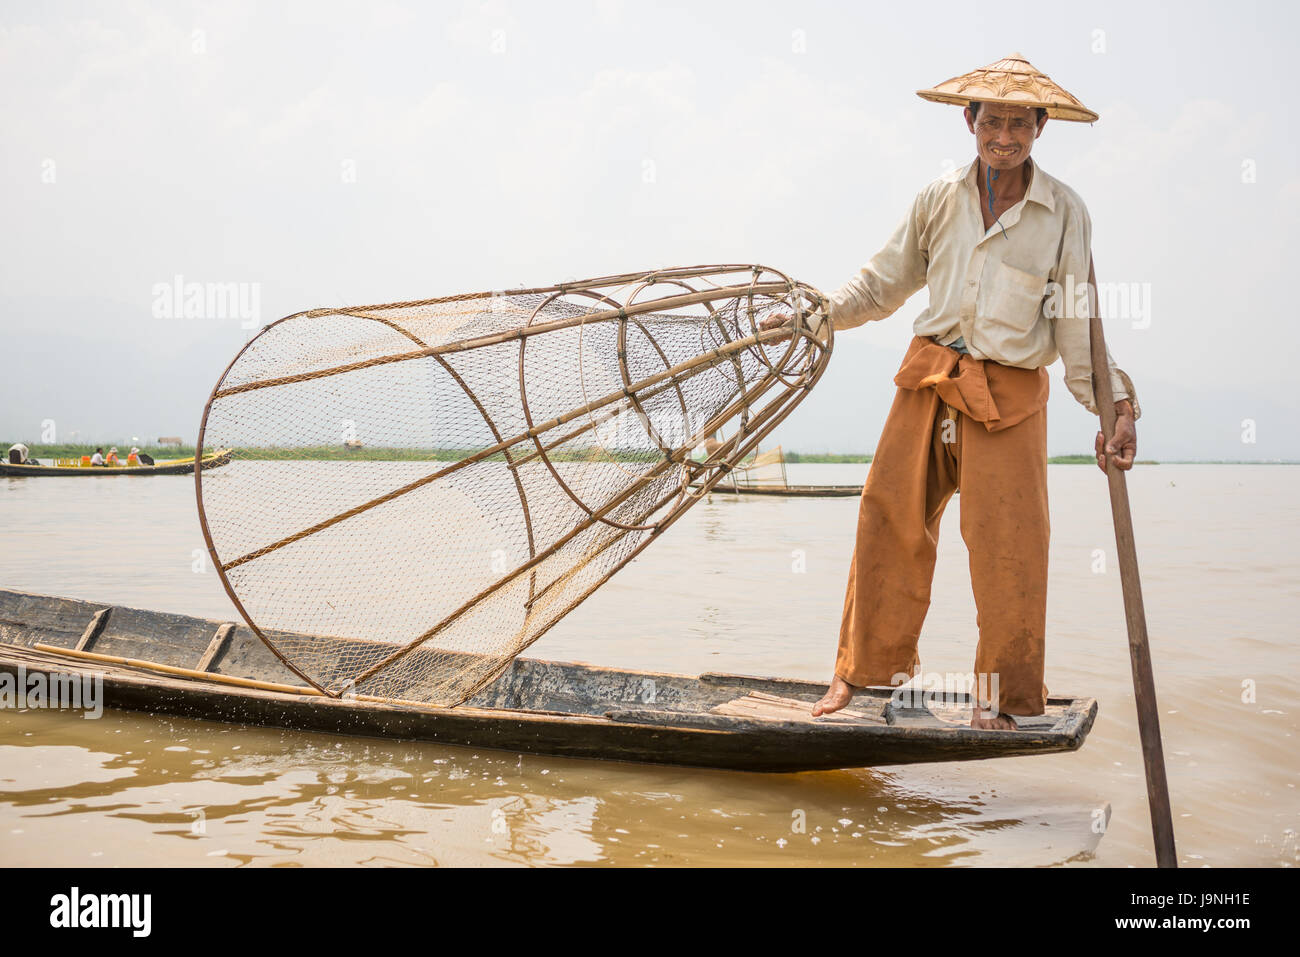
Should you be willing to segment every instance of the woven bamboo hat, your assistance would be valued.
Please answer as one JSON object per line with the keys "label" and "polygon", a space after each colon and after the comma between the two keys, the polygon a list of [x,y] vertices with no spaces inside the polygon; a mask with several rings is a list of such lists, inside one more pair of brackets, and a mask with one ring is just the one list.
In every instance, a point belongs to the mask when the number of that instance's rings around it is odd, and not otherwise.
{"label": "woven bamboo hat", "polygon": [[1031,108],[1044,107],[1049,118],[1080,122],[1093,122],[1099,118],[1098,114],[1088,109],[1075,97],[1033,66],[1018,52],[986,66],[946,81],[932,88],[917,91],[918,95],[929,101],[967,106],[976,101],[1000,103]]}

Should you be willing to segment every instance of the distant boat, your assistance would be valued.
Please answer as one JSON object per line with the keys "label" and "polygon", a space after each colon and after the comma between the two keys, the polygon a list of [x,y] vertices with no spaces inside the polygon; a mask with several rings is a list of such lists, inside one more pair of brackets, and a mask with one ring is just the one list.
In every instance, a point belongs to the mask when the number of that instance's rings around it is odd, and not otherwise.
{"label": "distant boat", "polygon": [[[151,465],[132,465],[90,466],[77,459],[55,459],[52,465],[43,465],[32,460],[25,464],[0,463],[0,476],[18,477],[55,476],[99,476],[189,474],[194,472],[194,456],[186,458],[158,461]],[[203,457],[201,467],[205,470],[222,466],[231,462],[232,449],[221,449]]]}
{"label": "distant boat", "polygon": [[[937,691],[894,699],[894,688],[871,687],[858,690],[848,708],[820,719],[809,714],[826,685],[806,681],[715,673],[689,676],[519,658],[465,704],[451,709],[364,695],[329,697],[306,685],[246,625],[0,589],[0,678],[22,689],[38,674],[67,685],[73,677],[101,680],[104,707],[336,734],[400,739],[562,756],[756,771],[785,772],[971,760],[1075,751],[1083,745],[1098,711],[1094,698],[1049,696],[1043,716],[1017,717],[1017,731],[971,729],[970,695]],[[337,660],[389,651],[394,645],[362,639],[324,638]],[[420,649],[437,668],[440,650]]]}
{"label": "distant boat", "polygon": [[859,485],[806,485],[760,486],[730,485],[724,480],[711,491],[718,493],[728,493],[742,495],[759,495],[773,497],[856,497],[861,495],[863,486]]}
{"label": "distant boat", "polygon": [[721,493],[791,497],[841,497],[860,496],[863,485],[792,485],[788,483],[782,447],[778,445],[775,449],[757,453],[753,459],[728,473],[711,491]]}

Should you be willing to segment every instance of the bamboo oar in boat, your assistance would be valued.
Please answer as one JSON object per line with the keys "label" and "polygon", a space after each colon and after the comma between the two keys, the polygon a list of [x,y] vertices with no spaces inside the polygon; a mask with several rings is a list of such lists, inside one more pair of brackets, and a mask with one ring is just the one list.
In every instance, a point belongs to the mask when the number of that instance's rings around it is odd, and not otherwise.
{"label": "bamboo oar in boat", "polygon": [[[1129,499],[1124,472],[1107,456],[1107,475],[1115,532],[1128,635],[1140,739],[1142,746],[1148,797],[1158,867],[1177,867],[1172,817],[1160,731],[1156,696]],[[1113,436],[1117,417],[1110,382],[1109,366],[1099,310],[1093,307],[1090,311],[1090,336],[1094,391],[1100,415],[1103,435],[1108,439]]]}

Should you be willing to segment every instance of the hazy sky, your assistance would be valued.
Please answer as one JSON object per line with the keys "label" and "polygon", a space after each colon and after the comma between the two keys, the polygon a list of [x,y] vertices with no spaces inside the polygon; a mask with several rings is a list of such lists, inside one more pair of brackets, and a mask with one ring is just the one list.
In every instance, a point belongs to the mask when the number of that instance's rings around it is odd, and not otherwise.
{"label": "hazy sky", "polygon": [[[652,3],[648,2],[212,3],[0,3],[0,215],[0,319],[5,360],[0,382],[0,439],[37,441],[48,419],[61,439],[194,436],[208,390],[249,333],[238,319],[157,318],[154,286],[174,281],[247,284],[258,291],[261,323],[310,307],[410,299],[696,262],[767,262],[829,292],[878,250],[923,184],[975,155],[959,109],[923,102],[913,92],[1018,50],[1102,116],[1095,125],[1049,122],[1033,156],[1082,195],[1091,210],[1098,278],[1138,292],[1135,316],[1106,322],[1112,355],[1133,377],[1145,412],[1138,424],[1140,455],[1164,458],[1300,459],[1294,349],[1300,322],[1287,284],[1297,271],[1300,175],[1291,72],[1300,20],[1294,4]],[[775,437],[791,450],[871,451],[893,392],[892,380],[925,291],[888,319],[841,335],[824,381]],[[1095,421],[1069,397],[1056,365],[1049,418],[1052,453],[1089,450]]]}

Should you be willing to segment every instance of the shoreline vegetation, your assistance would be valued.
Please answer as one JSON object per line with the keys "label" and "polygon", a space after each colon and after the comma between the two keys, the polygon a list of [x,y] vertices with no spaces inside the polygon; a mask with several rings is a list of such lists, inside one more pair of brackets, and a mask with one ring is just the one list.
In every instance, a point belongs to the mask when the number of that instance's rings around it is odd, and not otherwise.
{"label": "shoreline vegetation", "polygon": [[[425,449],[370,447],[313,446],[293,448],[236,449],[235,458],[246,460],[415,461],[455,461],[473,453],[473,449]],[[784,453],[785,464],[870,464],[873,455],[857,453],[804,453],[789,451]],[[93,453],[96,447],[110,448],[112,443],[91,444],[28,444],[30,456],[37,459],[76,458]],[[1300,464],[1293,460],[1138,460],[1137,465],[1182,464],[1290,465]],[[195,447],[188,445],[174,446],[140,445],[140,450],[159,460],[194,457]],[[1047,463],[1054,465],[1095,465],[1095,456],[1088,453],[1048,456]],[[559,461],[616,461],[609,454],[599,450],[590,455],[579,455],[572,452],[553,457]],[[659,455],[639,450],[617,458],[621,461],[658,461]],[[124,459],[131,446],[118,444],[119,456]],[[6,449],[13,443],[0,440],[0,448]],[[487,457],[491,460],[503,461],[503,457],[499,454]],[[208,448],[204,453],[211,454],[217,450]]]}

